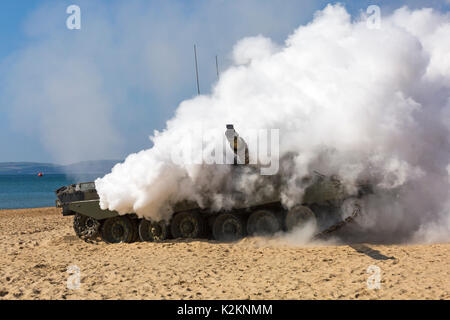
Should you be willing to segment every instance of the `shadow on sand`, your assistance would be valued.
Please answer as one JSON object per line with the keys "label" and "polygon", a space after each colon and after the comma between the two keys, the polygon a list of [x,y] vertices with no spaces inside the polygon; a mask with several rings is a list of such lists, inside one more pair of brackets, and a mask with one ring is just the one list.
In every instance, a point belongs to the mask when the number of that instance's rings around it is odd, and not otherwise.
{"label": "shadow on sand", "polygon": [[362,244],[354,244],[349,246],[359,253],[361,253],[366,255],[373,259],[378,260],[395,260],[396,258],[392,256],[390,257],[384,255],[380,252],[377,250],[371,248],[366,245]]}

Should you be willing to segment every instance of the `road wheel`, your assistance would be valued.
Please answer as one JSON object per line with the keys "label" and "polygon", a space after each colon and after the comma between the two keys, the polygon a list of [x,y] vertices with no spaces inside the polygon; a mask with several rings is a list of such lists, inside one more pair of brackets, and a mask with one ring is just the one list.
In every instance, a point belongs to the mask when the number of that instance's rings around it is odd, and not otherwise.
{"label": "road wheel", "polygon": [[239,217],[233,214],[227,213],[223,213],[218,216],[215,220],[213,226],[213,235],[215,240],[227,242],[234,241],[238,240],[244,237],[246,232],[245,227],[244,221]]}
{"label": "road wheel", "polygon": [[182,212],[178,213],[173,217],[171,225],[171,231],[174,238],[200,238],[204,235],[205,231],[205,223],[203,218],[198,212],[190,211],[188,212]]}
{"label": "road wheel", "polygon": [[100,221],[90,217],[77,213],[76,213],[74,217],[73,226],[75,232],[78,237],[86,241],[96,238],[99,234],[100,227],[101,225]]}
{"label": "road wheel", "polygon": [[306,223],[311,222],[315,224],[316,223],[316,219],[315,215],[311,209],[305,206],[300,205],[296,205],[298,206],[294,206],[291,210],[289,210],[286,216],[285,221],[287,231],[292,231],[295,227],[302,226]]}
{"label": "road wheel", "polygon": [[142,219],[139,225],[139,236],[142,241],[150,241],[148,242],[157,241],[155,242],[167,240],[169,231],[167,226],[164,221],[157,222],[153,222],[143,219]]}
{"label": "road wheel", "polygon": [[134,229],[135,225],[133,223],[128,217],[124,216],[117,216],[119,217],[108,218],[103,224],[101,234],[104,241],[108,243],[130,243],[134,240],[136,232]]}
{"label": "road wheel", "polygon": [[139,224],[139,220],[137,219],[130,219],[132,218],[128,219],[132,222],[133,228],[133,234],[132,241],[130,242],[135,242],[140,240],[139,235],[139,230],[138,232]]}
{"label": "road wheel", "polygon": [[271,235],[281,230],[281,224],[279,220],[276,215],[272,212],[267,210],[260,210],[252,213],[249,217],[247,223],[247,231],[249,235]]}

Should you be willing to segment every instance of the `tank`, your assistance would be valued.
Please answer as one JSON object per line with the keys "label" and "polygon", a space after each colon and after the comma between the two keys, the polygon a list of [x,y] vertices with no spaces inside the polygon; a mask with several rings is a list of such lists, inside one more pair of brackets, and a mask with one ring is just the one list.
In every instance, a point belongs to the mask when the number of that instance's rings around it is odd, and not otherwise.
{"label": "tank", "polygon": [[[276,194],[256,202],[249,201],[239,193],[233,194],[235,204],[232,209],[215,212],[207,207],[202,209],[195,202],[183,201],[172,206],[173,214],[170,221],[152,221],[140,218],[134,213],[122,215],[115,211],[100,209],[99,199],[94,182],[80,183],[62,187],[55,191],[57,197],[56,206],[62,209],[62,216],[74,216],[73,227],[77,236],[86,241],[91,242],[99,238],[108,243],[128,243],[136,241],[162,241],[172,238],[208,238],[226,242],[235,241],[246,236],[258,235],[263,236],[272,235],[281,231],[291,231],[311,223],[318,231],[314,237],[323,237],[352,221],[361,211],[360,199],[366,194],[372,191],[369,184],[361,184],[356,196],[348,195],[341,181],[335,176],[328,177],[318,172],[314,172],[304,179],[308,186],[305,191],[301,202],[289,209],[285,208]],[[248,165],[248,153],[247,144],[234,130],[233,125],[227,125],[226,136],[236,156],[231,174],[239,175],[242,167]]]}

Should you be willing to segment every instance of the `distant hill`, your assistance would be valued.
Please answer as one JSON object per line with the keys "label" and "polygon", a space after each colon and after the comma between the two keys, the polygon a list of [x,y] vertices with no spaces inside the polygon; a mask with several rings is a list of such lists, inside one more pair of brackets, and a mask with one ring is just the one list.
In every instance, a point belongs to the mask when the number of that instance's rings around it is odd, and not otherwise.
{"label": "distant hill", "polygon": [[40,172],[47,174],[105,174],[109,173],[114,165],[123,161],[119,160],[97,160],[95,161],[84,161],[67,165],[60,165],[48,163],[22,162],[0,162],[0,175],[21,174],[36,174]]}

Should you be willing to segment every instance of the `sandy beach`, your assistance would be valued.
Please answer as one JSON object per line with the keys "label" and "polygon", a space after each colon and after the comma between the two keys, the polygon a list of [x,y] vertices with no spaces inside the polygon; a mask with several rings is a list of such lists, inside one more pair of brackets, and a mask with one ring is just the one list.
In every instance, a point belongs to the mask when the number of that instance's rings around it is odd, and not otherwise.
{"label": "sandy beach", "polygon": [[[52,208],[36,208],[38,209],[0,210],[0,299],[450,299],[450,244],[414,245],[376,245],[368,244],[291,246],[276,239],[248,238],[232,244],[228,244],[205,240],[180,241],[175,239],[164,243],[141,243],[110,245],[104,243],[88,244],[78,239],[72,229],[72,217],[62,217],[58,209]],[[80,277],[79,287],[74,280],[78,269]],[[379,283],[379,289],[368,287],[368,279],[370,284]]]}

